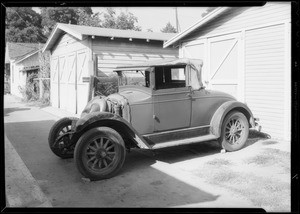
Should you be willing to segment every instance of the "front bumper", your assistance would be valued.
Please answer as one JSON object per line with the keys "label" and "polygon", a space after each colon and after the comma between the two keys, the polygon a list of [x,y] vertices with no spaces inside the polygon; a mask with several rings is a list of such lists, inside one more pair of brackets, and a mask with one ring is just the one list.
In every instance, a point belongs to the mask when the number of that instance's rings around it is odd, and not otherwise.
{"label": "front bumper", "polygon": [[254,118],[254,125],[255,123],[254,128],[259,132],[261,132],[262,126],[258,123],[259,119],[260,118]]}

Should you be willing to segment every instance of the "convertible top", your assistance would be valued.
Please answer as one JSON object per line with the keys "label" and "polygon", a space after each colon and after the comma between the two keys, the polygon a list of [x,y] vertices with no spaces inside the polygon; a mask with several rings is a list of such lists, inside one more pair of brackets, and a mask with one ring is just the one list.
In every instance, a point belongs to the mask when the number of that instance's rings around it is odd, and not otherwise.
{"label": "convertible top", "polygon": [[174,59],[169,59],[157,60],[153,60],[145,61],[141,63],[139,63],[128,65],[117,66],[114,70],[114,71],[131,70],[129,69],[137,70],[144,70],[150,67],[163,66],[167,66],[188,65],[201,66],[202,68],[203,62],[203,61],[199,59],[194,59],[182,58],[176,59],[178,58]]}
{"label": "convertible top", "polygon": [[187,79],[187,83],[195,90],[198,90],[203,87],[202,79],[201,76],[201,72],[203,63],[204,62],[200,59],[178,58],[180,59],[167,59],[159,60],[147,61],[140,63],[129,65],[117,66],[114,70],[115,72],[133,70],[146,70],[152,67],[165,66],[182,66],[189,65],[191,70],[190,75]]}

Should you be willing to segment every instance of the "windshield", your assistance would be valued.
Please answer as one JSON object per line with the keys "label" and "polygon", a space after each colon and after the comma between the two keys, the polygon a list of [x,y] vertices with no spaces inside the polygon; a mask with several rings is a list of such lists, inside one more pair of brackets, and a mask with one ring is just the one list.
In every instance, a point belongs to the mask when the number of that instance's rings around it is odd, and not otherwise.
{"label": "windshield", "polygon": [[134,70],[135,71],[125,71],[119,72],[119,86],[135,85],[137,86],[150,87],[150,84],[149,71],[139,70],[138,71]]}

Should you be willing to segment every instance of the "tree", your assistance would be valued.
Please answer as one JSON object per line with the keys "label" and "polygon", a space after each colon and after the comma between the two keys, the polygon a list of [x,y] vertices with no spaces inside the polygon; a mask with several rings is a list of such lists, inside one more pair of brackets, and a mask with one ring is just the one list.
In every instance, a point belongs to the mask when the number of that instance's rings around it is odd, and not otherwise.
{"label": "tree", "polygon": [[78,19],[77,24],[80,25],[90,26],[97,27],[101,27],[101,26],[102,20],[101,22],[100,14],[98,13],[93,14],[93,13],[90,7],[89,9],[83,8],[78,8],[77,11]]}
{"label": "tree", "polygon": [[161,29],[161,32],[166,33],[177,33],[177,31],[175,27],[174,27],[169,21],[163,29]]}
{"label": "tree", "polygon": [[29,7],[8,7],[6,13],[6,33],[5,31],[6,42],[22,42],[35,43],[40,42],[42,43],[46,41],[46,37],[43,34],[41,28],[41,16]]}
{"label": "tree", "polygon": [[107,8],[107,11],[103,14],[104,18],[102,25],[102,27],[107,28],[119,29],[130,30],[141,31],[141,27],[136,25],[136,24],[138,21],[137,17],[136,17],[131,13],[125,12],[121,12],[118,16],[116,12],[113,8]]}
{"label": "tree", "polygon": [[201,17],[203,17],[207,15],[215,9],[217,8],[215,7],[208,7],[205,12],[201,14]]}
{"label": "tree", "polygon": [[57,23],[64,23],[77,24],[78,22],[78,17],[77,8],[75,7],[41,7],[42,24],[43,28],[43,33],[48,37],[56,24]]}

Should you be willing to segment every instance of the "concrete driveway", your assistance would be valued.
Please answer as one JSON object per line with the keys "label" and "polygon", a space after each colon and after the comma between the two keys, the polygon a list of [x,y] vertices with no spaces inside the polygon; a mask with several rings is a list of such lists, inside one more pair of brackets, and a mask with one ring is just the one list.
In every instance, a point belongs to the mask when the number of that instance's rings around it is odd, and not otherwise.
{"label": "concrete driveway", "polygon": [[[18,202],[12,205],[23,207],[39,206],[68,207],[247,207],[264,208],[268,211],[280,210],[278,206],[270,206],[269,202],[258,203],[253,197],[254,193],[259,198],[267,197],[269,193],[266,187],[263,192],[244,194],[249,189],[243,188],[245,176],[252,182],[250,186],[255,186],[256,181],[262,187],[259,180],[260,176],[264,177],[263,182],[276,180],[267,175],[275,171],[277,176],[281,173],[280,186],[274,183],[277,188],[281,187],[282,198],[281,209],[287,212],[290,207],[290,201],[286,199],[290,190],[286,187],[289,183],[289,169],[279,165],[273,167],[271,171],[265,171],[268,167],[257,169],[254,164],[259,165],[256,159],[252,160],[268,148],[276,150],[280,159],[290,161],[280,152],[289,152],[284,143],[264,143],[270,141],[255,137],[248,140],[248,146],[242,150],[232,153],[220,153],[220,149],[215,141],[205,143],[159,150],[155,157],[148,150],[134,150],[127,155],[125,164],[118,176],[107,180],[91,182],[83,178],[76,168],[73,159],[62,160],[54,155],[48,147],[47,139],[50,128],[59,117],[54,115],[64,116],[68,113],[49,107],[41,108],[23,104],[12,96],[6,95],[4,101],[5,133],[11,146],[10,150],[17,153],[10,152],[6,149],[6,156],[19,156],[25,166],[20,163],[11,167],[10,162],[6,162],[6,178],[9,178],[6,184],[6,192],[10,199],[18,198]],[[14,167],[28,168],[28,172],[29,178],[35,190],[24,193],[23,198],[14,195],[16,190],[8,190],[8,182],[11,186],[15,181],[19,185],[27,185],[21,182],[17,174],[12,171]],[[25,199],[26,194],[34,199],[36,195],[40,195],[40,206]]]}

